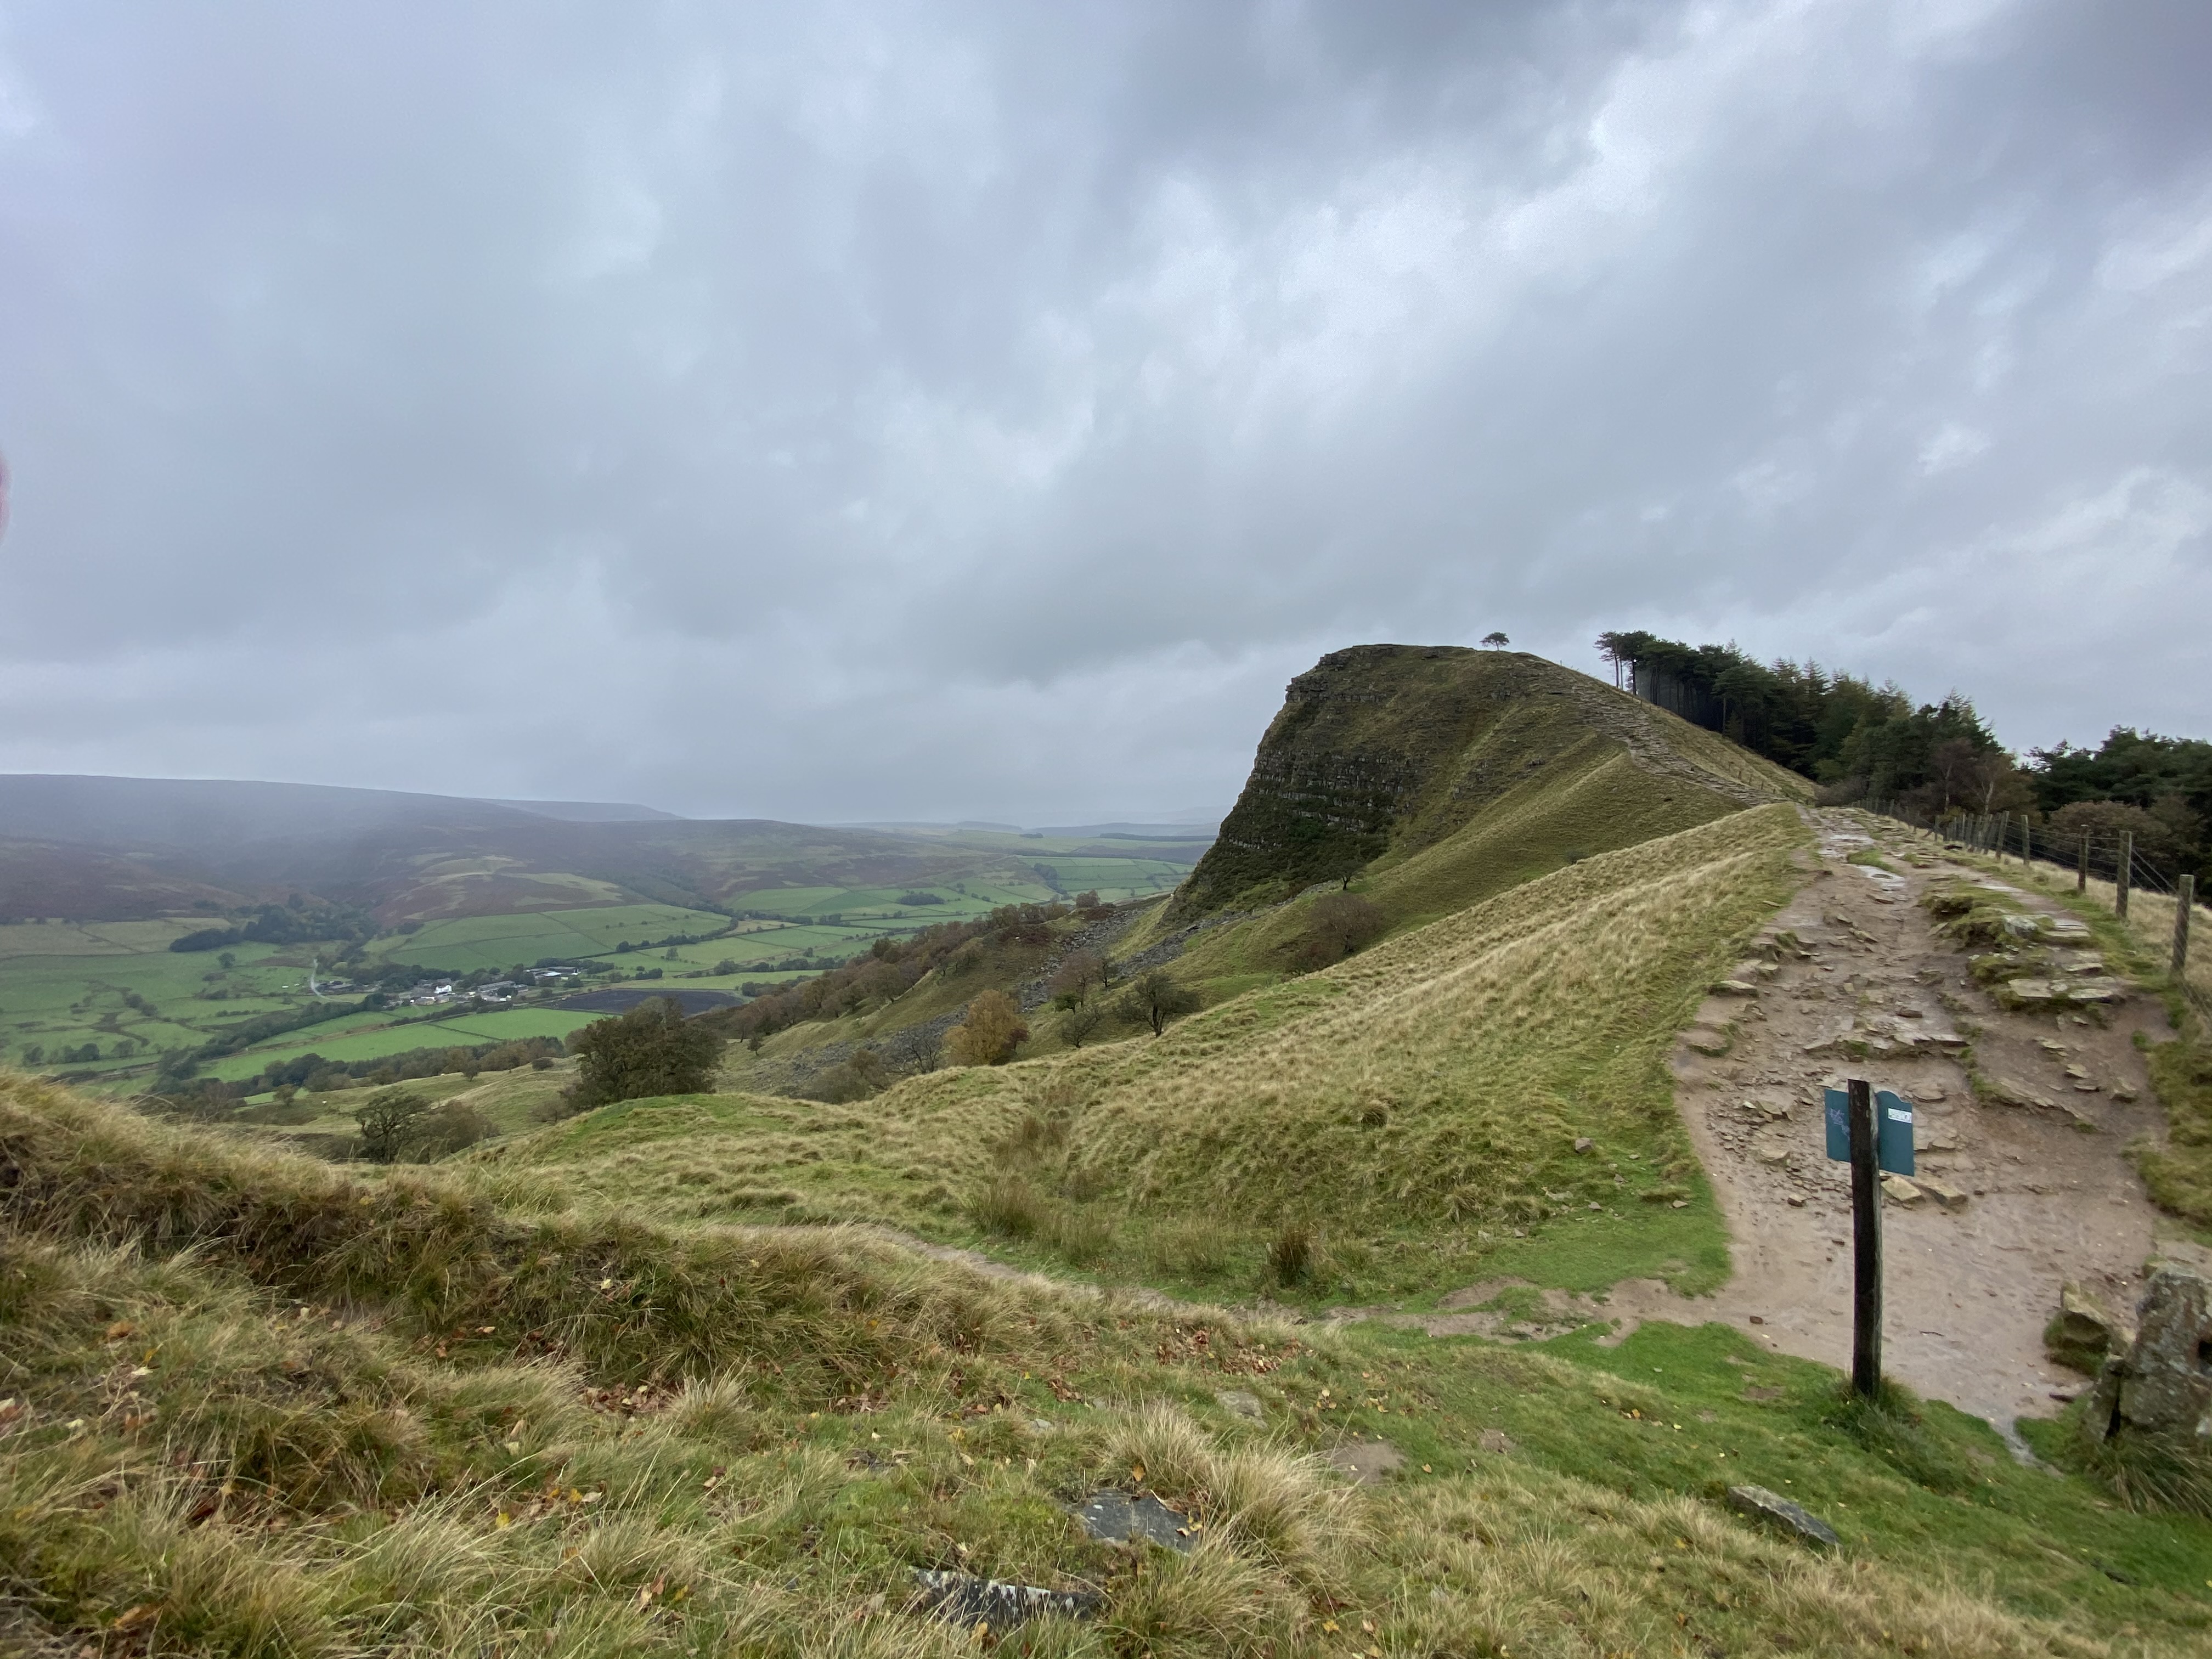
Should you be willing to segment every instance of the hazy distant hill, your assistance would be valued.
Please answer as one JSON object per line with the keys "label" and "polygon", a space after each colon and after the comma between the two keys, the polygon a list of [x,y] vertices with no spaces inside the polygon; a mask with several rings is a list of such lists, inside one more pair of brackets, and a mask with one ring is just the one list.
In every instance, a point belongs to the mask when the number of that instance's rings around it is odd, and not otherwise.
{"label": "hazy distant hill", "polygon": [[4,774],[0,779],[0,915],[134,918],[307,894],[369,909],[384,927],[429,919],[647,902],[698,908],[781,910],[793,893],[917,888],[1009,870],[1031,880],[1041,856],[1079,873],[1091,858],[1193,861],[1203,845],[1059,840],[1048,853],[1018,831],[833,830],[768,820],[690,820],[641,806],[570,802],[507,802],[299,784]]}
{"label": "hazy distant hill", "polygon": [[491,799],[488,803],[568,822],[599,823],[657,821],[680,821],[683,816],[638,804]]}

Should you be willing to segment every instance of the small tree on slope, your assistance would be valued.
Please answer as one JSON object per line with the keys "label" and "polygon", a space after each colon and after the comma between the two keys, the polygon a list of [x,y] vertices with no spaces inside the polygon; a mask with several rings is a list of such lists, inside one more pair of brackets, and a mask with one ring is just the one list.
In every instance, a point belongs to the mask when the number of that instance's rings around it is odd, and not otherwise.
{"label": "small tree on slope", "polygon": [[580,1077],[566,1096],[574,1109],[580,1111],[621,1100],[708,1091],[726,1039],[684,1017],[679,1001],[664,996],[648,1000],[617,1017],[595,1022],[568,1038],[568,1047],[579,1059]]}
{"label": "small tree on slope", "polygon": [[1198,1010],[1200,1005],[1198,997],[1162,969],[1153,968],[1138,977],[1117,1002],[1115,1010],[1126,1019],[1148,1025],[1155,1037],[1160,1036],[1170,1020]]}

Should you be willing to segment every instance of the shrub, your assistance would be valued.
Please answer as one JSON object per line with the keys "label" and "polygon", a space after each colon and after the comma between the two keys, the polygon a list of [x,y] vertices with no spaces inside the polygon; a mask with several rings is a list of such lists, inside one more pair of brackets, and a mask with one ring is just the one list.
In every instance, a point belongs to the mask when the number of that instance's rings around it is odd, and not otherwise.
{"label": "shrub", "polygon": [[1094,987],[1104,985],[1104,960],[1097,951],[1079,949],[1064,958],[1046,987],[1058,1006],[1071,1010],[1082,1003]]}
{"label": "shrub", "polygon": [[398,1161],[405,1152],[418,1121],[428,1114],[428,1103],[419,1096],[404,1090],[386,1090],[377,1092],[352,1114],[360,1129],[362,1156],[372,1163],[387,1164]]}
{"label": "shrub", "polygon": [[580,1060],[580,1077],[568,1093],[573,1109],[581,1110],[627,1099],[708,1091],[725,1037],[684,1017],[680,1004],[672,998],[655,998],[612,1018],[597,1021],[569,1036],[567,1046]]}
{"label": "shrub", "polygon": [[452,1154],[496,1134],[495,1126],[473,1108],[460,1101],[447,1101],[432,1109],[416,1121],[405,1141],[404,1156],[410,1161],[430,1161]]}
{"label": "shrub", "polygon": [[1058,1030],[1070,1047],[1079,1048],[1106,1022],[1105,1011],[1095,1001],[1085,1000],[1068,1008],[1058,1021]]}
{"label": "shrub", "polygon": [[862,1048],[844,1061],[821,1073],[802,1093],[802,1097],[829,1103],[844,1103],[870,1098],[889,1085],[892,1079],[890,1070],[874,1048]]}
{"label": "shrub", "polygon": [[1116,1010],[1126,1020],[1147,1025],[1156,1037],[1163,1033],[1166,1024],[1174,1018],[1195,1011],[1201,1006],[1197,996],[1162,969],[1153,969],[1139,975],[1116,1002]]}
{"label": "shrub", "polygon": [[1295,950],[1299,960],[1316,969],[1345,958],[1381,937],[1388,924],[1382,910],[1371,901],[1358,895],[1340,891],[1326,894],[1314,903],[1308,914],[1306,929]]}
{"label": "shrub", "polygon": [[1012,997],[1000,990],[986,990],[969,1002],[962,1023],[945,1032],[945,1047],[953,1063],[959,1066],[1000,1065],[1012,1060],[1018,1048],[1030,1034]]}

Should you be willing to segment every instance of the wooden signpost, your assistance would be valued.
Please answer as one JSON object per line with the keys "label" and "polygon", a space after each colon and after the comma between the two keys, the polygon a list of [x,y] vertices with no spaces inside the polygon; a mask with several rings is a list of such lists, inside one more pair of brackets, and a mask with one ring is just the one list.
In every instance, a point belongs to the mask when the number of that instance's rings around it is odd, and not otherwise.
{"label": "wooden signpost", "polygon": [[2185,975],[2189,949],[2191,915],[2195,900],[2195,878],[2193,873],[2184,873],[2179,877],[2175,923],[2172,939],[2171,972],[2179,980]]}
{"label": "wooden signpost", "polygon": [[1829,1158],[1850,1164],[1854,1237],[1852,1389],[1869,1400],[1878,1393],[1881,1376],[1882,1258],[1881,1228],[1881,1182],[1885,1172],[1911,1176],[1915,1172],[1912,1105],[1886,1089],[1878,1097],[1865,1079],[1851,1079],[1844,1091],[1826,1090],[1826,1149]]}

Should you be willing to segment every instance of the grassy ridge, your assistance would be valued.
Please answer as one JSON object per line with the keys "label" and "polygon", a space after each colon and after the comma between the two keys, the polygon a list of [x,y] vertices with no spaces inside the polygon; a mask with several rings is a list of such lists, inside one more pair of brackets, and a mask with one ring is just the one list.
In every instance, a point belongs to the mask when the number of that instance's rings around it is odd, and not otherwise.
{"label": "grassy ridge", "polygon": [[[951,1239],[977,1237],[965,1210],[996,1176],[1018,1176],[1036,1188],[1044,1211],[1091,1216],[1082,1260],[1157,1282],[1249,1290],[1268,1234],[1292,1222],[1329,1235],[1331,1285],[1400,1292],[1474,1276],[1486,1261],[1565,1285],[1652,1272],[1698,1285],[1725,1273],[1723,1238],[1672,1105],[1665,1054],[1705,992],[1798,879],[1789,860],[1808,836],[1793,808],[1756,809],[1572,866],[1315,975],[1253,991],[1147,1036],[1012,1066],[930,1073],[846,1109],[742,1096],[629,1104],[484,1153],[502,1171],[557,1166],[559,1190],[574,1202],[640,1203],[700,1219],[774,1215],[883,1219]],[[1196,1218],[1217,1237],[1179,1267],[1174,1243]]]}
{"label": "grassy ridge", "polygon": [[[1740,1333],[1645,1331],[1610,1352],[1568,1338],[1546,1354],[1361,1328],[1337,1334],[1060,1295],[1041,1285],[988,1280],[840,1231],[705,1229],[506,1208],[434,1174],[374,1182],[154,1124],[17,1078],[0,1081],[0,1644],[211,1655],[930,1656],[975,1651],[973,1634],[907,1613],[917,1566],[1099,1591],[1097,1619],[1028,1626],[1009,1645],[1036,1656],[1273,1656],[1768,1652],[2092,1656],[2201,1651],[2212,1602],[2199,1588],[2212,1528],[2095,1508],[2081,1483],[2014,1467],[1988,1429],[1939,1408],[1869,1426],[1838,1413],[1832,1373],[1756,1351]],[[1154,1489],[1203,1524],[1190,1555],[1128,1555],[1085,1538],[1070,1509],[1101,1482]],[[1838,1523],[1846,1553],[1814,1557],[1728,1514],[1720,1488],[1746,1477],[1800,1495]],[[1408,1462],[1382,1486],[1348,1491],[1312,1455],[1348,1436],[1392,1437]],[[1260,1422],[1224,1410],[1221,1388],[1250,1392]]]}

